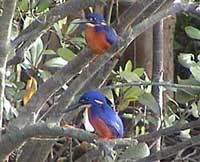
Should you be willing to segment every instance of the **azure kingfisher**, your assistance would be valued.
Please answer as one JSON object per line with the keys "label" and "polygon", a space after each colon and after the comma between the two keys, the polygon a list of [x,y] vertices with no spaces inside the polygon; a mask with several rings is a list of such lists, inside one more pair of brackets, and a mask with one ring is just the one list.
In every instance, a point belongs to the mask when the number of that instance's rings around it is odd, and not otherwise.
{"label": "azure kingfisher", "polygon": [[118,38],[118,36],[116,32],[112,27],[107,25],[103,16],[97,13],[93,12],[94,13],[91,13],[86,16],[86,20],[79,21],[78,23],[81,24],[86,24],[85,38],[88,46],[97,56],[103,54],[108,49],[115,43],[117,42]]}
{"label": "azure kingfisher", "polygon": [[108,139],[117,138],[122,138],[124,134],[124,127],[122,121],[117,112],[115,112],[112,108],[111,101],[103,95],[100,91],[96,90],[90,90],[86,92],[80,97],[79,102],[66,110],[65,113],[75,109],[78,107],[83,106],[88,109],[88,114],[89,120],[95,131],[100,138]]}

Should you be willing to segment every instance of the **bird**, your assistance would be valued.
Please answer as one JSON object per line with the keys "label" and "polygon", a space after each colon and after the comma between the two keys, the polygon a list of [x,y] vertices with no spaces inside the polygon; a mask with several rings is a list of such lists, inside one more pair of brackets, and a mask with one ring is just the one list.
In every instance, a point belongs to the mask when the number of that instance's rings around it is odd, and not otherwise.
{"label": "bird", "polygon": [[124,135],[124,126],[122,121],[117,112],[114,111],[112,107],[111,101],[107,98],[98,90],[88,90],[80,97],[79,102],[66,110],[68,112],[80,106],[83,106],[88,109],[88,113],[89,121],[93,127],[95,131],[95,132],[100,138],[105,139],[122,138]]}
{"label": "bird", "polygon": [[84,20],[80,21],[80,24],[86,24],[85,37],[87,45],[92,52],[96,54],[96,56],[102,55],[103,54],[114,44],[118,41],[118,35],[114,29],[110,26],[106,24],[104,17],[100,14],[95,12],[91,13],[90,12],[87,16],[86,14],[86,20]]}

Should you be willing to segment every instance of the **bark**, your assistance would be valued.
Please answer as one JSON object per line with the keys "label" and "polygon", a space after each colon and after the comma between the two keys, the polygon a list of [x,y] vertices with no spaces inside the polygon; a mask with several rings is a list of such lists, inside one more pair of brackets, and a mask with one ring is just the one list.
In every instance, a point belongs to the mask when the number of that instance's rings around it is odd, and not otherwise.
{"label": "bark", "polygon": [[[153,28],[153,63],[152,76],[152,80],[156,82],[159,82],[163,80],[163,56],[164,58],[163,51],[163,22],[161,21],[157,23],[156,23]],[[163,105],[163,93],[161,87],[156,86],[152,86],[152,93],[160,108],[160,112],[159,114],[155,114],[154,112],[153,116],[157,119],[155,125],[153,125],[153,131],[158,130],[161,128],[162,113]],[[154,148],[153,146],[152,151],[153,153],[159,151],[161,147],[161,138],[159,138],[155,143]],[[155,161],[158,162],[159,162],[159,160]]]}
{"label": "bark", "polygon": [[2,16],[0,16],[0,55],[0,132],[2,128],[3,117],[4,99],[5,84],[5,80],[6,66],[8,55],[10,51],[9,52],[10,44],[10,37],[12,24],[12,20],[13,18],[17,0],[4,0],[3,3]]}

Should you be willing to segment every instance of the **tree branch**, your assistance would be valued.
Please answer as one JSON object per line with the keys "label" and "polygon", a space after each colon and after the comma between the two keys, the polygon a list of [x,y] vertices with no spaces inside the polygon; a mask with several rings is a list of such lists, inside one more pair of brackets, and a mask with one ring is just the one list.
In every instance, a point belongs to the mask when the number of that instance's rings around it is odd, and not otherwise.
{"label": "tree branch", "polygon": [[141,86],[151,86],[153,85],[158,86],[162,86],[166,88],[175,88],[185,90],[200,90],[200,86],[196,85],[187,85],[181,84],[171,83],[167,81],[163,81],[165,82],[132,82],[126,83],[115,85],[111,85],[102,87],[102,89],[110,89],[121,88],[126,87]]}
{"label": "tree branch", "polygon": [[24,142],[28,139],[33,138],[31,137],[46,138],[53,138],[61,136],[66,136],[78,139],[78,140],[91,142],[95,139],[97,138],[95,134],[92,134],[81,129],[73,128],[65,128],[53,126],[52,127],[50,123],[49,125],[47,124],[41,123],[39,124],[30,125],[27,127],[23,128],[23,129],[10,132],[2,136],[2,140],[0,142],[0,160],[4,159],[6,155],[7,155],[11,152],[16,148],[18,147]]}
{"label": "tree branch", "polygon": [[[10,40],[10,36],[11,32],[12,22],[16,5],[17,0],[4,0],[3,3],[3,12],[1,16],[0,17],[0,38],[0,130],[2,130],[3,113],[4,101],[5,82],[6,65],[9,52]],[[1,134],[0,132],[0,136],[1,138]]]}

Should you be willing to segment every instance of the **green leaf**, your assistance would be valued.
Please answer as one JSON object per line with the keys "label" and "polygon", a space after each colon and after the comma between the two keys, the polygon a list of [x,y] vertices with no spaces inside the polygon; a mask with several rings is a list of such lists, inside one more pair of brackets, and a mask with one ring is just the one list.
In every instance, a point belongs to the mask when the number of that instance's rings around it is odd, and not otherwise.
{"label": "green leaf", "polygon": [[16,101],[22,100],[23,95],[24,97],[24,92],[26,91],[23,90],[21,90],[17,92],[14,97]]}
{"label": "green leaf", "polygon": [[195,64],[194,57],[194,55],[190,53],[180,53],[179,57],[178,55],[178,60],[181,65],[187,68],[190,68],[191,65]]}
{"label": "green leaf", "polygon": [[186,139],[190,139],[191,137],[190,133],[190,129],[187,129],[183,131],[180,131],[180,137]]}
{"label": "green leaf", "polygon": [[128,107],[129,103],[129,101],[127,100],[121,99],[119,102],[117,107],[118,111],[122,111],[126,109]]}
{"label": "green leaf", "polygon": [[199,118],[199,111],[197,106],[196,103],[192,103],[191,106],[192,107],[191,111],[193,116],[197,118]]}
{"label": "green leaf", "polygon": [[24,21],[24,24],[23,29],[24,29],[29,26],[32,22],[33,21],[33,17],[27,16],[26,17]]}
{"label": "green leaf", "polygon": [[61,68],[69,62],[60,57],[55,57],[57,58],[53,58],[47,61],[47,63],[46,61],[44,65],[48,67],[56,67]]}
{"label": "green leaf", "polygon": [[64,59],[68,61],[72,60],[76,55],[69,49],[67,48],[59,48],[57,51],[58,55],[62,57]]}
{"label": "green leaf", "polygon": [[28,11],[29,9],[29,4],[28,0],[21,0],[18,2],[19,8],[23,11]]}
{"label": "green leaf", "polygon": [[131,72],[133,67],[131,60],[128,60],[125,66],[125,70],[123,71],[130,72]]}
{"label": "green leaf", "polygon": [[25,85],[25,83],[23,82],[17,82],[14,84],[18,87],[16,88],[21,90],[22,89],[24,89]]}
{"label": "green leaf", "polygon": [[37,6],[37,10],[38,12],[42,12],[49,7],[49,0],[40,0]]}
{"label": "green leaf", "polygon": [[6,96],[9,98],[13,98],[15,96],[16,92],[16,88],[12,87],[6,87]]}
{"label": "green leaf", "polygon": [[185,31],[188,36],[193,39],[197,39],[200,40],[200,30],[196,28],[191,26],[187,26],[186,28],[185,26]]}
{"label": "green leaf", "polygon": [[10,82],[14,82],[16,79],[16,74],[17,73],[13,72],[9,75],[9,80]]}
{"label": "green leaf", "polygon": [[141,82],[142,80],[143,79],[139,79],[141,78],[136,74],[133,72],[122,71],[121,73],[120,71],[120,76],[128,82],[139,82],[137,81]]}
{"label": "green leaf", "polygon": [[143,93],[138,99],[140,103],[145,105],[149,107],[154,113],[159,114],[160,114],[160,107],[153,96],[151,95],[153,94],[147,93]]}
{"label": "green leaf", "polygon": [[81,19],[76,19],[72,21],[69,25],[67,29],[66,34],[69,34],[76,30],[79,25],[78,23],[75,23]]}
{"label": "green leaf", "polygon": [[176,94],[175,92],[175,98],[177,101],[178,102],[182,104],[186,104],[188,102],[192,100],[194,100],[195,96],[192,95],[187,93],[184,91],[178,90]]}
{"label": "green leaf", "polygon": [[40,77],[44,80],[42,81],[45,81],[51,77],[51,73],[48,71],[39,69],[39,73]]}
{"label": "green leaf", "polygon": [[144,72],[144,68],[136,68],[136,70],[135,68],[133,72],[139,76],[142,76]]}
{"label": "green leaf", "polygon": [[82,46],[86,44],[86,43],[85,39],[81,37],[75,37],[70,40],[75,44],[80,45],[78,46],[84,47]]}
{"label": "green leaf", "polygon": [[32,61],[33,66],[37,67],[38,66],[40,62],[42,57],[43,47],[43,43],[41,39],[42,38],[37,38],[36,40],[32,45],[30,51],[30,55],[31,55],[29,59],[30,60]]}
{"label": "green leaf", "polygon": [[[189,79],[181,79],[183,80],[179,79],[178,82],[179,84],[188,85],[193,85],[200,86],[200,82],[195,79],[194,77],[190,77]],[[191,88],[187,89],[186,88],[184,89],[178,89],[178,90],[186,92],[187,94],[194,95],[199,95],[200,94],[200,90],[198,89],[189,89]]]}
{"label": "green leaf", "polygon": [[164,120],[166,127],[168,127],[173,126],[176,118],[175,114],[174,114],[167,116],[167,114],[164,118]]}
{"label": "green leaf", "polygon": [[57,53],[53,50],[49,49],[46,50],[45,51],[44,49],[43,54],[50,55],[55,54]]}
{"label": "green leaf", "polygon": [[63,39],[63,35],[60,27],[58,23],[54,23],[54,25],[53,26],[56,31],[56,33],[60,39],[61,41]]}
{"label": "green leaf", "polygon": [[128,100],[131,101],[129,100],[133,101],[137,100],[139,96],[141,96],[145,91],[143,89],[136,87],[135,88],[131,88],[127,90],[124,96],[124,99]]}
{"label": "green leaf", "polygon": [[190,69],[191,72],[195,79],[200,82],[200,65],[196,63],[196,64],[191,66]]}
{"label": "green leaf", "polygon": [[130,159],[134,161],[148,156],[150,155],[150,150],[147,144],[145,143],[139,143],[136,145],[131,146],[126,149],[125,150],[121,155],[119,155],[120,160],[128,160]]}

